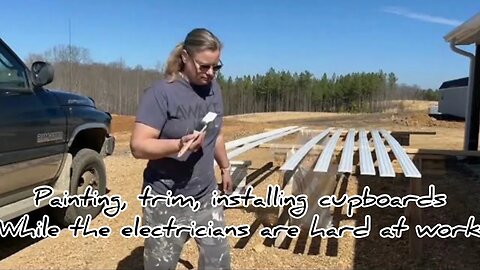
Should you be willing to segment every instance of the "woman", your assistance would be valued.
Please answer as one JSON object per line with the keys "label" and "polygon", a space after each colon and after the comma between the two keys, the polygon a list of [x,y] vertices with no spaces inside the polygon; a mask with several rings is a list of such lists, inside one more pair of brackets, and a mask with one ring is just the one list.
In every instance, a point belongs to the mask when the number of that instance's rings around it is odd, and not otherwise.
{"label": "woman", "polygon": [[[133,130],[130,145],[134,158],[149,160],[143,174],[144,186],[151,188],[151,193],[166,195],[168,190],[174,195],[192,196],[201,203],[201,208],[194,212],[188,207],[166,207],[162,202],[152,207],[148,206],[143,209],[145,225],[152,227],[166,224],[172,215],[176,218],[175,224],[190,226],[193,220],[197,226],[208,226],[208,221],[213,221],[213,227],[224,227],[223,207],[212,207],[210,201],[213,190],[217,189],[217,183],[214,173],[214,158],[221,170],[223,191],[229,193],[232,189],[232,181],[230,175],[230,166],[221,129],[222,125],[223,107],[221,90],[215,79],[216,72],[222,67],[220,57],[222,45],[218,38],[206,29],[195,29],[188,33],[183,43],[177,45],[169,57],[165,71],[165,79],[156,82],[146,90],[137,111],[135,126]],[[184,244],[190,236],[185,233],[178,238],[171,237],[145,239],[144,258],[145,269],[175,269]],[[195,238],[200,254],[198,265],[199,269],[230,269],[230,261],[229,246],[226,238],[212,238]],[[202,119],[209,111],[219,114],[205,131],[199,134],[195,132],[203,128]],[[192,141],[186,154],[178,157],[178,153],[191,139]]]}

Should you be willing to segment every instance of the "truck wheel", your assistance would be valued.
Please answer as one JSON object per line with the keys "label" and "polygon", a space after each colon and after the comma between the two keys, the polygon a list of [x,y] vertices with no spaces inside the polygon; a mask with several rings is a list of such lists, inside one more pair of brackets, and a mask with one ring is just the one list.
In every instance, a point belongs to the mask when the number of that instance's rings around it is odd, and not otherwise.
{"label": "truck wheel", "polygon": [[[98,193],[98,197],[106,193],[106,168],[101,155],[94,150],[85,148],[79,151],[74,157],[72,161],[72,169],[69,195],[80,195],[85,193],[88,186],[93,187],[90,193],[92,196],[95,189]],[[61,226],[66,226],[73,224],[78,217],[86,217],[87,215],[91,215],[92,219],[98,215],[102,209],[102,206],[93,206],[90,202],[87,207],[78,207],[74,205],[64,208],[56,208],[54,211],[54,218]]]}

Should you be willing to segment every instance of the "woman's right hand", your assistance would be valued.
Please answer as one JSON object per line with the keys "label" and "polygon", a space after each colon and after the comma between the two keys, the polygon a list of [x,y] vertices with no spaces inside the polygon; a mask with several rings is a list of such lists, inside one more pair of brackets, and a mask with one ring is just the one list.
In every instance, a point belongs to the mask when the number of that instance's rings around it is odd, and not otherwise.
{"label": "woman's right hand", "polygon": [[205,133],[207,132],[194,132],[196,133],[186,135],[181,138],[180,141],[180,149],[182,149],[185,145],[190,144],[187,150],[194,152],[198,151],[202,146],[205,138]]}

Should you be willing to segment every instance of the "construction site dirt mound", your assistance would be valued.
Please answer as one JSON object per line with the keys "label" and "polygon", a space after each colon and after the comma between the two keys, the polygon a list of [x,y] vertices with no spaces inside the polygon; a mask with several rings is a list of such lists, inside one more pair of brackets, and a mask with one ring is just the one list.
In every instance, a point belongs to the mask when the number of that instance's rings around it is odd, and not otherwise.
{"label": "construction site dirt mound", "polygon": [[393,123],[410,127],[436,127],[459,128],[464,128],[464,121],[458,120],[453,120],[437,119],[434,117],[430,116],[426,113],[422,112],[408,112],[410,113],[398,114],[393,114],[391,118]]}

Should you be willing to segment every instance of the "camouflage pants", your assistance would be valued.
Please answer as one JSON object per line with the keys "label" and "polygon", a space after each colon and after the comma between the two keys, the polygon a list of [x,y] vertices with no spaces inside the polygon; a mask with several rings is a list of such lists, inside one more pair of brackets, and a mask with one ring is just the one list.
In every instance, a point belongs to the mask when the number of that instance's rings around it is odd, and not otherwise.
{"label": "camouflage pants", "polygon": [[[168,220],[172,216],[176,217],[175,225],[191,226],[191,222],[195,221],[197,226],[208,226],[208,221],[213,221],[213,227],[224,227],[224,215],[222,206],[213,207],[210,201],[212,196],[207,196],[204,198],[200,199],[201,205],[200,209],[195,212],[189,207],[168,207],[163,203],[158,203],[153,207],[148,206],[143,209],[144,221],[144,225],[152,227],[164,225],[168,224]],[[172,233],[171,237],[146,238],[144,244],[144,269],[175,269],[180,258],[183,246],[190,237],[189,233],[182,233],[178,238]],[[199,249],[198,269],[230,269],[231,257],[227,238],[214,238],[205,237],[201,238],[194,238]],[[151,194],[156,194],[153,190]]]}

